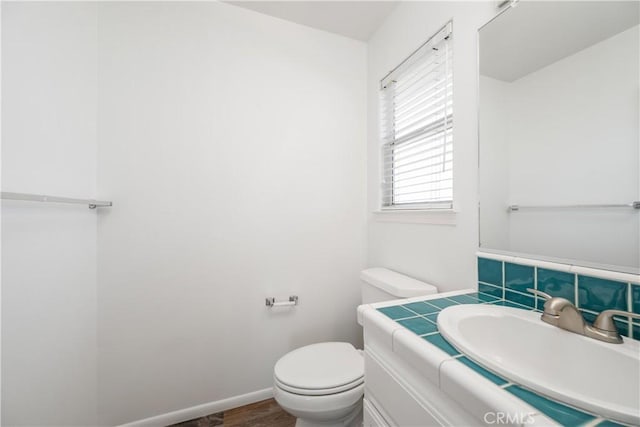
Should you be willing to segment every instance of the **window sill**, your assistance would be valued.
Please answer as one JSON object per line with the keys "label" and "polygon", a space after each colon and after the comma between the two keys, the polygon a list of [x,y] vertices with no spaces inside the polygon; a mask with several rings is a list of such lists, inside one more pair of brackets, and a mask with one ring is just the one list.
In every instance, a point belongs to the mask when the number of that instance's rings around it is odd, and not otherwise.
{"label": "window sill", "polygon": [[393,210],[380,210],[372,212],[375,220],[379,222],[390,222],[405,223],[422,224],[445,225],[456,225],[456,218],[457,212],[452,209],[424,210]]}

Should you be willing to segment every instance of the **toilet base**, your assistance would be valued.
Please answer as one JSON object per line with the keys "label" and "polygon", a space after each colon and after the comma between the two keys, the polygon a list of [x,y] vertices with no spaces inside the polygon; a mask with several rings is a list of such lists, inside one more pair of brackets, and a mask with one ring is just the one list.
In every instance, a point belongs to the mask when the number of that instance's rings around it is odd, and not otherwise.
{"label": "toilet base", "polygon": [[297,418],[297,427],[350,427],[358,425],[356,419],[362,416],[364,389],[363,383],[350,390],[339,393],[327,395],[308,396],[291,393],[276,386],[273,388],[275,400],[284,410]]}
{"label": "toilet base", "polygon": [[353,411],[346,416],[338,420],[334,420],[325,422],[321,422],[298,418],[297,417],[295,427],[362,427],[363,419],[363,405],[361,400],[354,409]]}

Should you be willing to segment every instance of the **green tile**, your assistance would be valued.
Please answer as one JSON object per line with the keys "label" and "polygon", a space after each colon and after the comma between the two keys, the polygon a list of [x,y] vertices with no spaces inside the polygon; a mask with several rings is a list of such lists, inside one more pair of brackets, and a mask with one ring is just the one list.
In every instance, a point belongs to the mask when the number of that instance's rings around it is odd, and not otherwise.
{"label": "green tile", "polygon": [[461,304],[477,304],[483,302],[476,298],[466,294],[463,295],[451,296],[447,298]]}
{"label": "green tile", "polygon": [[576,426],[596,419],[592,416],[546,398],[518,386],[513,385],[505,388],[508,391],[540,411],[557,422],[564,426]]}
{"label": "green tile", "polygon": [[441,349],[443,351],[452,356],[460,354],[456,349],[452,346],[439,334],[428,335],[423,337],[422,338]]}
{"label": "green tile", "polygon": [[497,296],[492,295],[478,292],[479,293],[470,294],[468,295],[478,298],[480,301],[485,302],[489,302],[499,300],[503,297],[501,293],[499,297]]}
{"label": "green tile", "polygon": [[378,308],[378,311],[384,314],[390,318],[394,320],[404,318],[412,317],[416,316],[416,314],[406,309],[401,306],[392,306],[388,307]]}
{"label": "green tile", "polygon": [[441,298],[443,299],[439,299],[429,300],[429,304],[433,305],[439,308],[439,309],[443,309],[449,306],[454,305],[458,305],[456,302],[445,298]]}
{"label": "green tile", "polygon": [[486,295],[490,295],[498,299],[501,299],[503,295],[503,288],[483,283],[479,283],[478,286],[478,291]]}
{"label": "green tile", "polygon": [[587,309],[592,311],[599,312],[609,309],[615,309],[628,311],[627,294],[628,284],[620,282],[585,276],[578,276],[578,296],[580,308]]}
{"label": "green tile", "polygon": [[586,322],[590,323],[594,323],[593,322],[597,316],[598,315],[588,312],[582,311],[581,313]]}
{"label": "green tile", "polygon": [[534,288],[534,268],[535,267],[509,263],[505,263],[505,287],[514,290],[520,291],[526,293],[528,288]]}
{"label": "green tile", "polygon": [[631,308],[634,313],[640,314],[640,285],[631,284],[631,300],[632,306]]}
{"label": "green tile", "polygon": [[439,311],[440,309],[432,305],[422,302],[415,302],[413,303],[405,304],[402,306],[421,315],[426,314],[434,313]]}
{"label": "green tile", "polygon": [[439,313],[433,313],[435,314],[425,315],[424,317],[431,321],[435,324],[437,324],[437,318]]}
{"label": "green tile", "polygon": [[464,356],[457,359],[457,360],[475,371],[486,378],[499,386],[507,383],[507,381],[489,371]]}
{"label": "green tile", "polygon": [[537,271],[537,289],[547,293],[554,297],[563,297],[575,304],[575,274],[548,269],[538,268]]}
{"label": "green tile", "polygon": [[534,309],[535,307],[535,299],[531,296],[526,295],[516,292],[505,290],[505,300],[509,301]]}
{"label": "green tile", "polygon": [[619,424],[615,422],[608,420],[604,420],[595,425],[598,427],[621,427],[625,426],[623,424]]}
{"label": "green tile", "polygon": [[614,320],[614,324],[615,322],[617,328],[620,335],[626,337],[630,337],[631,335],[628,321],[622,321],[615,319]]}
{"label": "green tile", "polygon": [[503,285],[502,278],[502,263],[503,262],[479,257],[477,262],[478,274],[478,279],[479,281],[495,285],[500,287]]}
{"label": "green tile", "polygon": [[544,306],[546,302],[547,301],[543,298],[538,296],[534,296],[535,304],[535,309],[538,311],[544,311]]}
{"label": "green tile", "polygon": [[418,335],[422,335],[430,333],[437,332],[437,326],[433,323],[421,317],[402,320],[396,321],[406,328]]}

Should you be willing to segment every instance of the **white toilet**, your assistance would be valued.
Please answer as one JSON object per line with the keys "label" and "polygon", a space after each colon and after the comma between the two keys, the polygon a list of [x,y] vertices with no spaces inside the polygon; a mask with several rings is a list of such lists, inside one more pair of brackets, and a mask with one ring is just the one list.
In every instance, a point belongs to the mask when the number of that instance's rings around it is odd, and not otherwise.
{"label": "white toilet", "polygon": [[[310,345],[293,350],[279,359],[274,368],[274,398],[283,409],[297,417],[296,427],[333,426],[351,427],[362,424],[362,399],[364,392],[364,363],[362,352],[349,343],[339,342],[325,342]],[[361,272],[362,286],[362,304],[438,293],[436,287],[384,268],[371,268]]]}

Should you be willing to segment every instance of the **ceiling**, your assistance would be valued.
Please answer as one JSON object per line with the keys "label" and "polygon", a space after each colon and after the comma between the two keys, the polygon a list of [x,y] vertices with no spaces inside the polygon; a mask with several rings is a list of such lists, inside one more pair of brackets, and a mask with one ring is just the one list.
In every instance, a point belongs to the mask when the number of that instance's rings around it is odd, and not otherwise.
{"label": "ceiling", "polygon": [[640,1],[520,1],[517,6],[508,10],[480,30],[480,74],[504,81],[511,82],[608,38],[638,24],[640,20]]}
{"label": "ceiling", "polygon": [[227,3],[307,26],[341,35],[358,40],[367,41],[390,13],[399,1],[364,1],[225,1]]}

